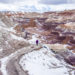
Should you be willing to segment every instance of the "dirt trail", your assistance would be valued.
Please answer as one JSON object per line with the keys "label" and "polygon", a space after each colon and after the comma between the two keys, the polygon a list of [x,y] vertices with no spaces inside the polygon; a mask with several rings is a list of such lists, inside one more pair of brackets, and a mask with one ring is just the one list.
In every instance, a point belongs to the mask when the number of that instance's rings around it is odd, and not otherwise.
{"label": "dirt trail", "polygon": [[[26,54],[33,51],[41,48],[41,46],[32,45],[27,47],[17,50],[19,51],[16,51],[8,56],[4,58],[0,59],[2,60],[0,61],[4,63],[2,63],[3,67],[2,65],[1,67],[2,73],[3,71],[3,75],[23,75],[27,75],[27,72],[24,72],[21,68],[18,62],[19,62],[19,59],[18,58],[24,54]],[[7,73],[4,73],[4,70],[2,70],[3,68],[4,67],[4,68],[6,71],[5,72]],[[3,62],[5,60],[4,59],[7,61]],[[5,65],[6,66],[4,66],[4,65]],[[26,73],[26,74],[25,74],[25,73]]]}

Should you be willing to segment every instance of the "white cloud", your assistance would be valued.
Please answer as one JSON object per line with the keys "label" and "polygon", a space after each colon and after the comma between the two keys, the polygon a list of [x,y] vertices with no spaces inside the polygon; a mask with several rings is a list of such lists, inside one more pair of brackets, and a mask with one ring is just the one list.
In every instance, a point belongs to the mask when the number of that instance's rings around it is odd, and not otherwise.
{"label": "white cloud", "polygon": [[59,11],[68,10],[75,9],[75,4],[63,4],[59,5],[53,5],[49,6],[52,8],[49,10],[54,11]]}
{"label": "white cloud", "polygon": [[14,10],[15,12],[18,8],[18,6],[9,4],[6,4],[0,3],[0,11],[2,11],[3,9],[3,11],[7,10],[12,11]]}
{"label": "white cloud", "polygon": [[[18,10],[25,11],[37,11],[41,12],[48,11],[59,11],[67,9],[75,9],[75,5],[71,3],[75,3],[75,0],[13,0],[14,1],[10,0],[0,0],[0,10],[4,10],[15,11],[20,11]],[[65,4],[60,4],[63,3]],[[41,1],[41,3],[39,2]],[[66,1],[67,1],[67,2],[66,3]],[[1,2],[2,2],[2,3],[1,4]],[[43,4],[43,2],[44,2],[44,3]],[[49,5],[49,3],[50,3],[50,4]]]}
{"label": "white cloud", "polygon": [[[18,11],[19,8],[26,6],[30,6],[35,5],[33,6],[37,5],[38,1],[37,3],[37,0],[32,0],[34,1],[30,0],[25,0],[27,1],[23,0],[19,1],[21,0],[13,0],[11,3],[11,0],[7,0],[9,1],[5,3],[6,2],[2,3],[0,1],[0,11],[3,10],[9,10],[16,11],[14,10]],[[4,1],[6,0],[2,0]],[[15,2],[14,3],[14,1],[15,1]]]}

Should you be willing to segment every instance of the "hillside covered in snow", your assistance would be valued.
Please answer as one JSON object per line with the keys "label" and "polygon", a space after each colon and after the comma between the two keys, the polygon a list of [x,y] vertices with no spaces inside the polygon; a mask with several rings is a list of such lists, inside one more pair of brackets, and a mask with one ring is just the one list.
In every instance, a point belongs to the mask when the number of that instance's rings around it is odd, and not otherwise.
{"label": "hillside covered in snow", "polygon": [[[38,13],[34,12],[0,12],[0,75],[60,75],[75,75],[75,10],[67,10],[69,11],[53,12]],[[38,45],[36,44],[36,40],[38,40]]]}

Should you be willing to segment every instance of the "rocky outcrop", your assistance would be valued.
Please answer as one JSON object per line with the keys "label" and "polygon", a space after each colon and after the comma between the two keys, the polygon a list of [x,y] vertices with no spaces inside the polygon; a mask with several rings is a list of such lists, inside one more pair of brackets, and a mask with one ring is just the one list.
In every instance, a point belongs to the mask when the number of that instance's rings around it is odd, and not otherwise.
{"label": "rocky outcrop", "polygon": [[6,26],[7,27],[12,27],[14,24],[13,20],[5,15],[6,14],[0,13],[0,19]]}
{"label": "rocky outcrop", "polygon": [[[14,32],[12,31],[10,30],[12,29],[3,28],[1,25],[0,27],[0,49],[2,49],[0,52],[0,58],[10,54],[11,53],[18,50],[18,49],[22,48],[26,46],[29,46],[29,43],[24,40],[23,38],[16,36]],[[14,33],[14,34],[13,35],[13,33]]]}

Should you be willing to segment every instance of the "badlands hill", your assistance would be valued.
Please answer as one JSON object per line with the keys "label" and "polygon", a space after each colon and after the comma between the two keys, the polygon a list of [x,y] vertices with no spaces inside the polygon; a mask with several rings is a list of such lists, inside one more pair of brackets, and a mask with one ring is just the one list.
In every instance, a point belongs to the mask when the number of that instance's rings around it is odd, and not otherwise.
{"label": "badlands hill", "polygon": [[[69,11],[55,12],[50,12],[40,13],[32,12],[34,13],[20,12],[0,12],[0,75],[51,75],[59,75],[57,74],[64,75],[75,75],[75,10],[67,10]],[[36,40],[39,40],[39,44],[37,47],[36,43]]]}

